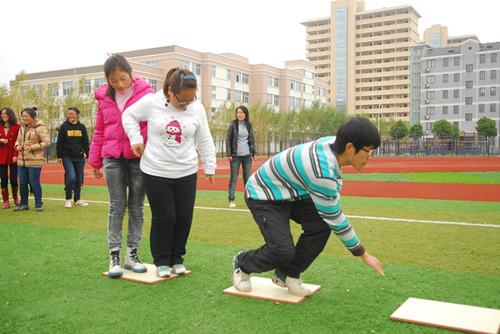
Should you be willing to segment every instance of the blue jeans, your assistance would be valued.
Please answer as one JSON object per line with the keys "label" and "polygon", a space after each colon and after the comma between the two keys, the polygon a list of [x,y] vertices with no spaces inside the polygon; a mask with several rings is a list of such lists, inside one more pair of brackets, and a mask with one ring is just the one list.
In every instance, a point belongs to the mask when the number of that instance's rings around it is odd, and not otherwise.
{"label": "blue jeans", "polygon": [[247,181],[251,174],[252,158],[250,154],[246,156],[233,156],[230,165],[230,177],[228,193],[228,197],[229,201],[234,201],[235,197],[235,192],[236,182],[238,177],[240,166],[241,164],[243,171],[243,179],[245,186]]}
{"label": "blue jeans", "polygon": [[42,190],[40,181],[41,167],[30,167],[18,166],[19,183],[20,189],[20,194],[21,198],[20,203],[23,206],[28,206],[28,201],[29,191],[28,184],[30,184],[32,188],[34,194],[35,200],[35,208],[41,208],[43,204],[42,199]]}
{"label": "blue jeans", "polygon": [[65,184],[66,200],[71,200],[74,191],[74,202],[80,200],[81,188],[82,182],[83,184],[84,164],[85,162],[83,158],[71,159],[73,158],[63,157],[62,160],[65,172]]}
{"label": "blue jeans", "polygon": [[126,210],[128,207],[128,225],[127,246],[133,248],[138,248],[141,240],[144,217],[143,211],[145,194],[143,186],[143,178],[139,166],[140,159],[110,158],[104,159],[104,172],[108,188],[110,204],[108,218],[108,243],[110,250],[116,250],[121,248],[123,219]]}

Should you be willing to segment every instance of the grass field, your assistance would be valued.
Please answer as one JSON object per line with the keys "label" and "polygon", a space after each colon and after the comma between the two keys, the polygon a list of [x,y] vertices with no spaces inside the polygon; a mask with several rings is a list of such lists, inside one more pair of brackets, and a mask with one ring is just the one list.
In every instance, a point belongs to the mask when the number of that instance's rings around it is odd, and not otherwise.
{"label": "grass field", "polygon": [[[86,208],[63,209],[63,201],[45,200],[45,212],[24,212],[0,211],[0,265],[3,269],[0,282],[0,333],[169,333],[173,332],[190,333],[288,333],[294,331],[306,333],[442,333],[447,331],[391,321],[387,318],[408,296],[500,309],[500,228],[351,219],[366,248],[383,262],[386,276],[380,277],[347,252],[333,234],[322,256],[303,275],[304,281],[322,285],[321,291],[300,305],[288,305],[223,295],[222,290],[231,285],[231,258],[239,249],[260,246],[262,239],[248,211],[204,209],[212,207],[227,208],[227,193],[214,191],[199,191],[186,263],[193,275],[152,286],[105,278],[99,274],[107,269],[107,204],[92,203]],[[462,222],[500,226],[500,207],[499,203],[347,197],[343,197],[343,208],[348,215]],[[107,188],[86,186],[82,195],[87,200],[107,201]],[[150,213],[146,206],[144,234],[141,258],[151,264],[148,241]],[[46,185],[43,193],[45,198],[63,198],[62,186]],[[239,193],[238,208],[245,209]],[[294,226],[294,235],[298,235],[298,229]]]}

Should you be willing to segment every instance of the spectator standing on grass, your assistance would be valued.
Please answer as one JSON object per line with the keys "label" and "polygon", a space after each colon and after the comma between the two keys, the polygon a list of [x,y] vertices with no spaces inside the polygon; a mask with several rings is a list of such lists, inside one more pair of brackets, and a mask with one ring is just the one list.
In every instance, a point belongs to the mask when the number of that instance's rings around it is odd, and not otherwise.
{"label": "spectator standing on grass", "polygon": [[88,206],[86,202],[81,201],[81,187],[83,183],[84,169],[85,160],[88,156],[89,152],[89,141],[86,127],[79,120],[80,110],[76,107],[70,107],[67,111],[67,119],[59,128],[57,143],[56,147],[58,162],[63,164],[65,172],[65,208],[72,208],[72,198],[74,193],[74,206]]}
{"label": "spectator standing on grass", "polygon": [[[132,149],[137,156],[142,156],[140,167],[143,173],[144,185],[152,213],[152,220],[150,237],[152,254],[158,277],[167,277],[173,274],[184,274],[186,270],[183,257],[186,253],[186,245],[191,227],[195,200],[198,165],[198,153],[203,161],[205,176],[212,185],[216,166],[215,148],[208,124],[204,107],[196,98],[197,86],[196,76],[187,69],[173,68],[167,73],[163,90],[146,96],[125,111],[123,115],[123,124],[132,145]],[[139,130],[140,121],[148,121],[148,142],[144,149],[144,141]]]}
{"label": "spectator standing on grass", "polygon": [[236,108],[235,119],[231,122],[227,131],[226,142],[226,152],[230,165],[230,179],[228,189],[229,208],[236,208],[235,199],[235,189],[240,167],[241,164],[243,175],[243,179],[245,186],[251,173],[251,167],[255,157],[255,143],[252,125],[250,122],[248,108],[242,105]]}
{"label": "spectator standing on grass", "polygon": [[[142,97],[147,94],[152,92],[150,85],[140,78],[132,76],[132,68],[123,56],[117,54],[109,57],[103,65],[107,83],[95,91],[98,108],[91,147],[89,155],[89,163],[93,168],[95,178],[102,178],[102,167],[104,167],[104,173],[108,188],[109,196],[108,232],[109,262],[108,276],[112,278],[123,276],[123,272],[120,262],[120,255],[122,240],[122,227],[125,212],[128,208],[128,223],[127,250],[125,260],[125,268],[138,272],[146,272],[147,268],[140,261],[138,255],[138,249],[140,245],[143,223],[144,192],[142,176],[139,166],[140,159],[132,152],[128,138],[123,129],[122,122],[122,113]],[[147,128],[146,123],[140,123],[140,135],[145,141]]]}
{"label": "spectator standing on grass", "polygon": [[[264,245],[255,250],[239,252],[233,259],[233,284],[238,291],[251,291],[250,274],[274,270],[273,282],[282,287],[287,287],[290,293],[299,296],[308,296],[311,292],[301,284],[300,276],[318,256],[325,246],[332,230],[352,254],[359,257],[369,266],[375,269],[380,275],[384,274],[381,263],[366,251],[340,206],[340,193],[343,183],[341,168],[345,166],[352,166],[358,171],[363,169],[372,153],[380,144],[380,136],[376,127],[366,119],[360,117],[351,119],[339,128],[336,137],[324,137],[315,141],[295,146],[280,153],[269,160],[252,175],[247,183],[245,196],[250,210],[264,238]],[[295,246],[290,229],[290,218],[300,225],[303,231]]]}
{"label": "spectator standing on grass", "polygon": [[50,145],[50,141],[46,127],[41,120],[37,119],[36,108],[24,108],[21,113],[21,117],[23,124],[19,131],[15,146],[15,149],[19,152],[17,161],[19,178],[20,192],[21,197],[20,204],[14,211],[22,211],[29,210],[28,199],[29,191],[28,184],[31,185],[35,199],[35,211],[43,211],[42,190],[40,178],[42,167],[45,163],[44,149]]}
{"label": "spectator standing on grass", "polygon": [[15,149],[15,145],[20,127],[17,121],[17,119],[12,109],[5,107],[0,110],[0,176],[3,205],[3,209],[10,208],[9,199],[8,183],[10,179],[13,200],[17,207],[20,203],[18,196],[18,174],[17,161],[19,152]]}

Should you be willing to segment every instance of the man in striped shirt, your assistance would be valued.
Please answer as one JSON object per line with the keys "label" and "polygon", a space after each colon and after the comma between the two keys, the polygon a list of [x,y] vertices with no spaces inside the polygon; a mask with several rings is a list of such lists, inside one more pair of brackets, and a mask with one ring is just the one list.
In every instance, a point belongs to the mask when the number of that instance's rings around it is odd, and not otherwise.
{"label": "man in striped shirt", "polygon": [[[233,259],[233,284],[237,290],[246,292],[251,291],[250,274],[263,272],[275,269],[273,281],[277,285],[288,288],[290,293],[299,296],[308,296],[311,292],[301,284],[300,276],[324,249],[331,229],[353,255],[361,257],[365,264],[375,269],[380,275],[384,275],[381,263],[366,251],[340,206],[340,193],[343,182],[341,167],[350,165],[359,171],[365,166],[370,155],[380,144],[380,136],[377,129],[366,119],[359,117],[351,119],[339,128],[336,137],[324,137],[312,142],[301,144],[283,151],[266,162],[251,176],[246,185],[245,200],[265,240],[265,244],[256,250],[241,251]],[[295,246],[290,229],[290,219],[301,225],[303,232]]]}

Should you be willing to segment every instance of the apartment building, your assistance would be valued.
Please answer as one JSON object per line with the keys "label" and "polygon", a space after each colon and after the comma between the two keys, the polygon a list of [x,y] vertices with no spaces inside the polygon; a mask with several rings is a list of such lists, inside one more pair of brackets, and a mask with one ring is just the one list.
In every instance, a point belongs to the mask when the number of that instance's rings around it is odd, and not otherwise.
{"label": "apartment building", "polygon": [[[127,58],[131,64],[135,75],[142,77],[151,84],[155,91],[162,89],[164,79],[168,70],[174,67],[188,68],[197,76],[198,84],[197,98],[203,103],[207,111],[216,112],[219,107],[230,103],[267,106],[277,112],[282,112],[309,106],[316,101],[326,106],[328,91],[328,81],[313,76],[314,66],[308,62],[299,60],[286,62],[286,67],[282,69],[263,64],[250,64],[248,58],[230,53],[215,54],[208,52],[200,52],[179,46],[172,45],[162,47],[122,52],[118,52]],[[93,90],[106,82],[102,65],[93,66],[38,73],[29,73],[23,78],[21,91],[31,88],[41,92],[45,87],[51,97],[60,98],[71,95],[78,88],[80,95],[89,97]]]}
{"label": "apartment building", "polygon": [[467,40],[471,39],[479,42],[478,37],[474,35],[454,36],[448,36],[448,29],[446,26],[438,25],[433,25],[424,31],[424,38],[423,42],[434,48],[448,47],[457,46],[461,44]]}
{"label": "apartment building", "polygon": [[409,46],[419,43],[418,28],[418,20],[420,16],[412,6],[402,6],[372,10],[366,10],[364,0],[336,0],[331,3],[330,16],[309,20],[302,23],[306,28],[306,57],[315,67],[316,75],[329,81],[330,87],[329,103],[338,108],[346,108],[349,114],[363,115],[374,118],[408,120],[410,96],[410,57]]}
{"label": "apartment building", "polygon": [[426,134],[430,135],[433,123],[438,120],[445,119],[457,125],[460,131],[467,133],[474,133],[477,121],[484,116],[497,121],[497,130],[500,126],[500,42],[482,44],[476,38],[471,38],[456,46],[436,48],[424,43],[411,48],[412,59],[411,88],[412,93],[411,104],[411,117],[412,123],[421,123]]}

